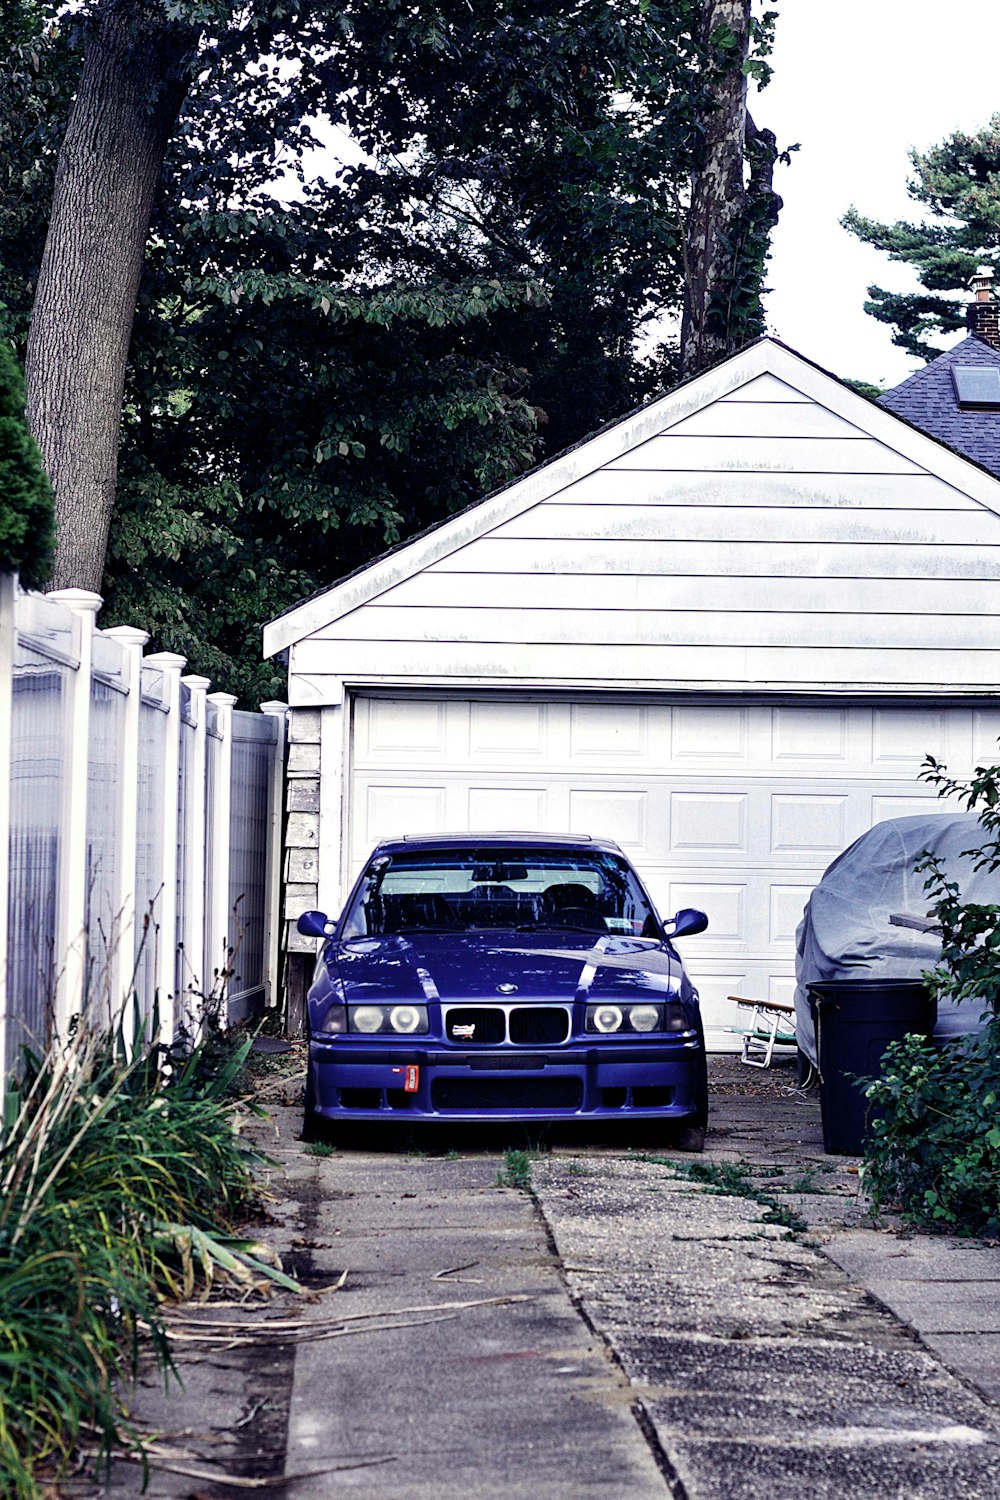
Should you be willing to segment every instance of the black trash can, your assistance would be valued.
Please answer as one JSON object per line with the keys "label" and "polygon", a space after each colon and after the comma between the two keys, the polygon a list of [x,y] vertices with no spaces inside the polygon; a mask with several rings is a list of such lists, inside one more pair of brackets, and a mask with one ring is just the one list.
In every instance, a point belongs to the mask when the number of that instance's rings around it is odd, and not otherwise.
{"label": "black trash can", "polygon": [[840,979],[807,985],[815,1031],[819,1072],[824,1149],[827,1154],[861,1154],[870,1120],[876,1116],[856,1079],[881,1077],[882,1056],[888,1044],[912,1033],[931,1036],[936,1018],[936,1001],[921,980]]}

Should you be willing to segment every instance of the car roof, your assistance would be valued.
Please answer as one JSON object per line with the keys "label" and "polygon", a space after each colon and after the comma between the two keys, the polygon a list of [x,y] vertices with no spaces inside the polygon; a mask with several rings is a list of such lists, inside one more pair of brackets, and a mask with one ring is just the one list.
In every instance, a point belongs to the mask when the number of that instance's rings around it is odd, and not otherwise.
{"label": "car roof", "polygon": [[553,834],[515,830],[498,832],[468,832],[460,834],[416,834],[381,840],[372,853],[399,853],[417,848],[435,849],[476,848],[494,848],[535,846],[541,849],[593,849],[621,854],[620,846],[612,840],[577,834]]}

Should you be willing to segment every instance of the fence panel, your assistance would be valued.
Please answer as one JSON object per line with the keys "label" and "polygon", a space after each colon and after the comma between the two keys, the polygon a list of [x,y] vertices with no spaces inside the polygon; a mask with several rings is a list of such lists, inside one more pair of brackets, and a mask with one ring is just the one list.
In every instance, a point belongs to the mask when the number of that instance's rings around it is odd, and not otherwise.
{"label": "fence panel", "polygon": [[115,962],[122,933],[120,902],[121,864],[122,749],[129,683],[125,653],[115,640],[95,635],[90,703],[88,760],[86,933],[87,937],[86,988],[92,1005],[99,1003],[110,1012],[113,1005]]}
{"label": "fence panel", "polygon": [[[273,930],[284,741],[284,705],[267,705],[268,713],[232,712],[234,699],[222,693],[206,696],[207,678],[179,678],[184,659],[165,653],[141,661],[143,634],[123,627],[105,633],[94,626],[98,598],[73,591],[51,598],[20,592],[7,574],[0,581],[0,867],[7,866],[7,899],[0,916],[0,1059],[6,1072],[17,1065],[24,1040],[44,1042],[86,1004],[111,1013],[133,989],[147,1017],[157,1007],[167,1033],[198,1012],[197,998],[212,989],[212,970],[224,970],[229,949],[237,950],[227,996],[230,1021],[277,1001]],[[68,874],[85,872],[84,894]]]}
{"label": "fence panel", "polygon": [[248,1012],[263,998],[266,982],[269,880],[269,861],[273,815],[274,760],[277,753],[279,727],[276,718],[243,712],[233,713],[231,772],[231,805],[232,837],[230,842],[229,903],[234,923],[233,975],[229,989],[230,1014]]}
{"label": "fence panel", "polygon": [[63,612],[34,597],[23,613],[23,626],[15,640],[11,689],[10,739],[9,864],[7,899],[7,984],[19,1001],[6,1031],[3,1063],[7,1069],[17,1064],[23,1044],[44,1045],[51,1033],[59,957],[57,950],[57,907],[68,748],[66,731],[68,683],[78,664],[73,622],[62,618]]}

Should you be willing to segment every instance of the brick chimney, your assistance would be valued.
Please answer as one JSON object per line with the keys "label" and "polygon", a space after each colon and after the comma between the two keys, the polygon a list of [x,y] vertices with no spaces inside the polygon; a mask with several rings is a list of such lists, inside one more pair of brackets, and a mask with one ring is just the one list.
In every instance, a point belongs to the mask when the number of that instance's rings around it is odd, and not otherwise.
{"label": "brick chimney", "polygon": [[980,266],[970,280],[970,286],[974,294],[974,299],[967,308],[967,324],[971,333],[976,334],[996,349],[1000,349],[1000,304],[993,300],[992,287],[995,273],[991,266]]}

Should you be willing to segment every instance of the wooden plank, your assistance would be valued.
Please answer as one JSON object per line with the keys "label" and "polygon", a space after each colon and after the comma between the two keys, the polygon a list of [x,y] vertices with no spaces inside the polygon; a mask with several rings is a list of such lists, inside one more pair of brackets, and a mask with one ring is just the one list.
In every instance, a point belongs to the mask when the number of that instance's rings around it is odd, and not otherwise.
{"label": "wooden plank", "polygon": [[698,507],[589,505],[581,506],[552,501],[493,530],[492,539],[523,537],[551,540],[567,538],[612,540],[630,538],[652,541],[693,541],[857,543],[920,547],[946,545],[984,546],[1000,545],[1000,519],[983,510],[905,512],[896,510],[834,508],[830,509],[756,508],[745,510],[705,505]]}
{"label": "wooden plank", "polygon": [[679,420],[664,433],[669,436],[812,438],[867,438],[867,433],[817,403],[734,402],[730,400],[714,404]]}
{"label": "wooden plank", "polygon": [[[557,681],[623,685],[627,683],[756,684],[884,686],[943,685],[991,691],[1000,680],[1000,649],[950,651],[903,649],[664,646],[652,645],[620,646],[405,642],[340,642],[334,657],[327,642],[301,642],[302,664],[300,683],[321,702],[325,690],[321,677],[362,682],[451,679],[469,679],[484,683],[509,680],[543,683]],[[312,840],[291,836],[292,819],[312,816],[293,813],[287,842],[301,848]],[[336,673],[328,673],[335,661]]]}
{"label": "wooden plank", "polygon": [[[765,577],[635,576],[605,573],[546,576],[542,585],[536,577],[527,584],[526,606],[536,602],[555,609],[607,611],[668,608],[682,610],[765,610],[779,612],[855,612],[859,605],[859,581],[854,577],[784,577],[777,588]],[[1000,578],[988,581],[908,578],[880,579],[875,589],[866,580],[863,606],[866,614],[1000,615]],[[421,573],[364,606],[365,613],[383,608],[461,608],[471,612],[509,607],[512,587],[509,574],[434,572]],[[328,633],[325,627],[315,634],[321,639]]]}
{"label": "wooden plank", "polygon": [[[324,653],[322,643],[348,641],[528,644],[653,645],[891,647],[946,650],[1000,648],[1000,619],[995,617],[900,614],[883,615],[721,610],[602,611],[598,609],[508,608],[484,609],[383,607],[362,609],[336,622],[302,644],[296,661],[301,671],[320,670],[338,655],[331,644]],[[289,809],[309,810],[303,791]],[[664,581],[665,604],[669,603],[670,582]],[[770,583],[761,581],[760,592],[770,591]]]}
{"label": "wooden plank", "polygon": [[655,437],[632,448],[606,466],[616,470],[636,469],[705,471],[722,470],[809,473],[919,473],[918,466],[898,452],[870,438],[745,438],[734,439],[668,435]]}
{"label": "wooden plank", "polygon": [[762,474],[739,472],[690,473],[679,469],[665,472],[603,468],[564,488],[541,506],[557,503],[616,505],[667,505],[824,508],[835,507],[916,510],[966,510],[993,515],[978,502],[932,475],[924,472],[879,475],[857,474]]}
{"label": "wooden plank", "polygon": [[437,562],[431,571],[555,575],[564,573],[650,575],[806,577],[820,580],[828,577],[887,578],[1000,579],[1000,547],[933,546],[916,549],[908,546],[799,543],[611,541],[599,542],[570,538],[546,545],[531,539],[486,537]]}

